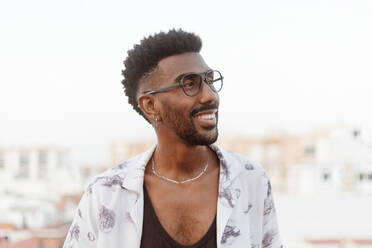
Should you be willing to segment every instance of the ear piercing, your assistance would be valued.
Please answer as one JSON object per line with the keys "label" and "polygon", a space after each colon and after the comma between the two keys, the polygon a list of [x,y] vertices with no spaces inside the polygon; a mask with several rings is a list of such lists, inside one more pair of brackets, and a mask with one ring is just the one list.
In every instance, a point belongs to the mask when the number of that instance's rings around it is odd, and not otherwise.
{"label": "ear piercing", "polygon": [[155,122],[155,126],[158,126],[158,122],[159,120],[157,116],[155,116],[154,120]]}

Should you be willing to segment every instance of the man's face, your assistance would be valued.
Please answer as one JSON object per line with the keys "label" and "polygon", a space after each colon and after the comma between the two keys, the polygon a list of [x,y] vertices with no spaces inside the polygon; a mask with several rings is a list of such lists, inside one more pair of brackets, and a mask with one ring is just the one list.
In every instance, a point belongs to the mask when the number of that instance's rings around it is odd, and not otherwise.
{"label": "man's face", "polygon": [[[218,134],[217,124],[218,122],[218,113],[219,99],[218,94],[213,91],[207,84],[203,83],[202,88],[198,95],[192,97],[185,95],[181,87],[176,88],[166,92],[157,95],[161,103],[162,123],[170,133],[175,134],[188,145],[208,145],[213,143],[217,140]],[[160,61],[158,65],[161,72],[163,81],[160,87],[164,87],[176,83],[176,78],[183,74],[192,72],[203,73],[210,69],[206,64],[200,54],[196,53],[186,53],[180,55],[170,56]]]}

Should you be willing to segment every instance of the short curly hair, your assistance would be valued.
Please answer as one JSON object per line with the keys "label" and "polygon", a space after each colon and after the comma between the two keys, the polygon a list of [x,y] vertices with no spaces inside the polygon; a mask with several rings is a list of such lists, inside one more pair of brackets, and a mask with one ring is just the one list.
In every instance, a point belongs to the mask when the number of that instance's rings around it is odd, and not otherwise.
{"label": "short curly hair", "polygon": [[123,85],[125,94],[128,98],[128,102],[132,105],[133,109],[145,118],[149,122],[150,122],[140,109],[136,97],[141,79],[148,76],[156,69],[159,61],[169,56],[191,52],[200,52],[202,46],[202,42],[199,36],[195,35],[194,33],[186,32],[180,29],[177,30],[173,29],[166,32],[161,32],[148,37],[141,40],[140,44],[135,44],[133,48],[128,51],[128,55],[124,62],[125,69],[121,72],[124,78],[121,82]]}

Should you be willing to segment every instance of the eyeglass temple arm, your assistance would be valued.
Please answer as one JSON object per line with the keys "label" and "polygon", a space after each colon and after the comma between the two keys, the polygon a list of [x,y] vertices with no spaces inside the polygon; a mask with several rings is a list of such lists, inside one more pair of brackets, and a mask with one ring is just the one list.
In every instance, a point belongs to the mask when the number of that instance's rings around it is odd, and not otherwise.
{"label": "eyeglass temple arm", "polygon": [[144,92],[146,95],[158,93],[164,92],[172,88],[179,86],[179,83],[178,83],[176,84],[175,84],[162,88],[154,90],[148,91],[149,92]]}
{"label": "eyeglass temple arm", "polygon": [[214,80],[211,82],[213,83],[220,80],[223,80],[224,78],[222,75],[221,77]]}

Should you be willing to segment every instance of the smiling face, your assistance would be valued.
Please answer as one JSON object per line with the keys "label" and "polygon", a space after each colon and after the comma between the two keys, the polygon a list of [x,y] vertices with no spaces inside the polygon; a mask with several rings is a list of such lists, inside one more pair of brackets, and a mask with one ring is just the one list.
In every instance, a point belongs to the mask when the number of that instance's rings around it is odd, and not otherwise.
{"label": "smiling face", "polygon": [[[161,123],[168,134],[175,134],[184,142],[189,145],[208,145],[213,143],[217,140],[218,134],[217,124],[218,122],[218,116],[219,96],[204,82],[201,91],[195,96],[191,97],[185,95],[180,86],[168,91],[160,93],[154,95],[159,102],[159,110],[161,118]],[[162,82],[156,86],[157,88],[164,87],[174,84],[179,76],[191,72],[200,73],[204,73],[210,70],[199,53],[186,53],[184,54],[171,56],[164,59],[159,62],[158,66],[161,73]]]}

